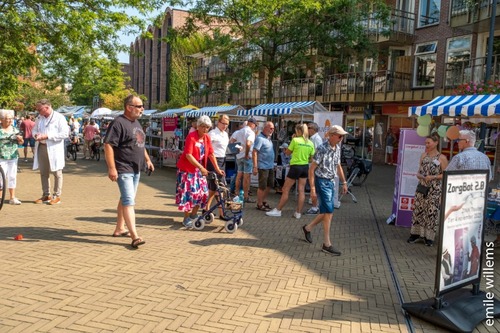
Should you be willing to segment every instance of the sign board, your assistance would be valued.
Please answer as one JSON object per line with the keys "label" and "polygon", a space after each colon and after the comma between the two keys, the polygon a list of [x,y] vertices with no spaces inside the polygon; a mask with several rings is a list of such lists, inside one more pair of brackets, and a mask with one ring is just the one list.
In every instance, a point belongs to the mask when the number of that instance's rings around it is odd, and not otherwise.
{"label": "sign board", "polygon": [[425,138],[418,136],[415,129],[401,129],[398,150],[399,157],[396,171],[392,213],[395,218],[395,226],[411,227],[412,217],[414,205],[414,200],[415,190],[418,183],[417,175],[420,164],[420,158],[425,149]]}
{"label": "sign board", "polygon": [[436,265],[435,291],[437,297],[449,291],[457,289],[466,285],[480,282],[481,262],[483,246],[484,221],[487,205],[488,171],[484,170],[461,170],[459,171],[444,171],[443,176],[442,201],[443,202],[439,224],[440,228],[439,250]]}

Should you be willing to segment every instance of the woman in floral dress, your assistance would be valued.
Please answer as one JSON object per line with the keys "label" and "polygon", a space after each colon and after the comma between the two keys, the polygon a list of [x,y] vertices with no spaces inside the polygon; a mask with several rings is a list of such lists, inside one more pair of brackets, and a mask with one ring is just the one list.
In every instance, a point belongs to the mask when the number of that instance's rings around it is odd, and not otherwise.
{"label": "woman in floral dress", "polygon": [[209,174],[206,168],[208,159],[210,159],[218,174],[222,175],[225,173],[217,166],[217,162],[208,132],[212,126],[212,122],[208,116],[201,116],[197,122],[197,129],[187,135],[183,152],[177,164],[176,204],[178,205],[178,209],[184,212],[184,218],[183,223],[187,228],[192,227],[192,220],[196,218],[198,209],[206,206],[208,199],[208,187],[206,177]]}
{"label": "woman in floral dress", "polygon": [[415,194],[415,206],[413,212],[410,236],[407,241],[409,243],[416,243],[420,238],[424,240],[425,245],[429,246],[433,245],[439,218],[441,203],[441,181],[443,176],[442,172],[446,169],[448,162],[447,158],[438,151],[439,138],[435,133],[426,138],[425,143],[425,152],[421,155],[419,170],[417,176],[419,180],[419,184],[430,187],[427,196],[417,191]]}

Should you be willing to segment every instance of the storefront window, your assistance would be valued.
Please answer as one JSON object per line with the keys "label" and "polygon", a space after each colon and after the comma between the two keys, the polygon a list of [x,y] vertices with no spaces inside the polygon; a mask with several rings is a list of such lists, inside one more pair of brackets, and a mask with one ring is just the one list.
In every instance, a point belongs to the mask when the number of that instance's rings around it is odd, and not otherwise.
{"label": "storefront window", "polygon": [[374,118],[368,120],[364,120],[362,115],[358,115],[354,116],[346,116],[346,125],[345,129],[349,132],[345,142],[350,145],[354,147],[356,155],[369,160],[372,160],[373,156],[373,148],[374,126]]}

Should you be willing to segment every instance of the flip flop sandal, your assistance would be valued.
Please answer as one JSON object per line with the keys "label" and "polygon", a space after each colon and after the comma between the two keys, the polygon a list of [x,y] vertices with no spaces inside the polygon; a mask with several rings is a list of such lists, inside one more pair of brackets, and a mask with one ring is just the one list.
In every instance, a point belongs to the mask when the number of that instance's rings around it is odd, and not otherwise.
{"label": "flip flop sandal", "polygon": [[271,208],[268,204],[267,202],[263,202],[263,205],[264,207],[269,209],[270,211],[271,209]]}
{"label": "flip flop sandal", "polygon": [[266,211],[266,212],[271,210],[271,209],[267,207],[263,204],[264,205],[259,205],[261,206],[257,205],[256,208],[256,209],[262,211]]}
{"label": "flip flop sandal", "polygon": [[113,234],[112,237],[129,237],[130,235],[129,231],[127,231],[117,234]]}
{"label": "flip flop sandal", "polygon": [[145,241],[140,237],[138,238],[133,240],[131,244],[131,247],[136,249],[141,245],[145,244]]}

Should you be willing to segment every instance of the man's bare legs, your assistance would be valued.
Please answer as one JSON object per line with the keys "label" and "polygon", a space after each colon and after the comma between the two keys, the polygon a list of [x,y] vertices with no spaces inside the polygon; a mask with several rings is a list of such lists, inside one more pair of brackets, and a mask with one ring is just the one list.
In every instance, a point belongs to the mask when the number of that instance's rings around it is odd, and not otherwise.
{"label": "man's bare legs", "polygon": [[305,230],[309,232],[311,232],[314,227],[318,224],[322,222],[323,224],[323,235],[324,239],[323,242],[326,247],[332,246],[330,236],[330,228],[333,215],[332,213],[324,213],[316,216],[309,224],[305,226]]}
{"label": "man's bare legs", "polygon": [[123,206],[121,200],[120,200],[117,207],[117,221],[114,233],[116,235],[126,232],[125,225],[127,226],[130,236],[134,240],[140,237],[137,234],[136,226],[135,211],[134,206]]}

